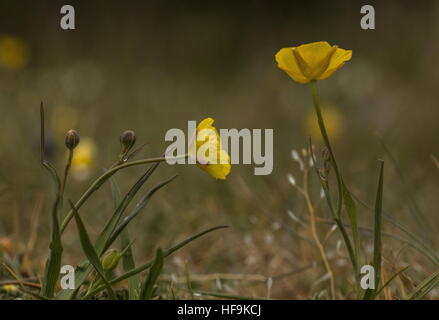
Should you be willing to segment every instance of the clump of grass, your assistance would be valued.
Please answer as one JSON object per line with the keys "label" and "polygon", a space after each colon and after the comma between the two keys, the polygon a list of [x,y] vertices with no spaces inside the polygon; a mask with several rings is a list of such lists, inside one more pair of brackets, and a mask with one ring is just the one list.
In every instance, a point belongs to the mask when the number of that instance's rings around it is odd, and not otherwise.
{"label": "clump of grass", "polygon": [[[140,149],[132,150],[136,140],[135,132],[128,130],[121,135],[121,152],[117,161],[90,185],[90,186],[75,203],[68,199],[69,209],[64,215],[64,193],[76,146],[80,143],[78,133],[73,130],[68,131],[65,140],[65,144],[68,150],[68,155],[62,180],[56,170],[45,158],[45,138],[44,109],[42,103],[40,107],[41,123],[41,163],[51,175],[55,189],[55,198],[53,203],[51,216],[52,222],[49,252],[44,273],[40,284],[32,282],[31,286],[21,278],[9,265],[3,264],[6,269],[19,285],[19,289],[24,293],[36,299],[90,299],[97,298],[104,290],[109,299],[127,298],[132,299],[156,299],[161,295],[156,289],[156,283],[162,272],[166,257],[170,255],[195,240],[209,233],[227,227],[223,226],[214,227],[201,232],[166,250],[158,248],[154,261],[137,266],[133,258],[131,249],[134,242],[130,238],[126,228],[142,211],[157,191],[164,187],[174,180],[176,176],[165,179],[149,190],[140,200],[129,213],[126,213],[127,208],[141,188],[158,168],[159,164],[165,160],[165,155],[160,157],[137,160],[131,160]],[[86,226],[86,221],[81,217],[80,208],[90,199],[92,194],[102,187],[107,182],[111,183],[115,209],[100,233],[95,243],[91,242]],[[73,217],[76,222],[78,237],[85,257],[84,261],[75,268],[75,289],[59,289],[59,282],[63,247],[62,236]],[[124,196],[113,178],[115,173],[127,168],[147,164],[151,165]],[[112,287],[123,280],[128,280],[128,297],[122,295]],[[124,273],[116,277],[112,271],[118,264],[122,258]],[[118,238],[123,249],[120,253],[111,248]],[[148,275],[142,280],[141,274],[148,270]],[[34,291],[35,287],[41,287],[39,292]]]}

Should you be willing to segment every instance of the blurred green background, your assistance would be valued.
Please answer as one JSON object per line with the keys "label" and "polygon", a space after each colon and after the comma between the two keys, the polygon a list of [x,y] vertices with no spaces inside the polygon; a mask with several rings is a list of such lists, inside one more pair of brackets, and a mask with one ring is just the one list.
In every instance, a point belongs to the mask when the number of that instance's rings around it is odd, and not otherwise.
{"label": "blurred green background", "polygon": [[[42,100],[45,106],[50,160],[61,170],[65,159],[64,134],[68,129],[75,128],[91,150],[85,151],[88,172],[73,176],[67,190],[67,197],[76,200],[96,176],[116,160],[120,148],[118,140],[121,132],[129,128],[137,132],[138,144],[147,143],[140,157],[160,155],[167,146],[163,136],[170,127],[186,129],[187,121],[213,117],[218,128],[274,128],[274,170],[270,176],[253,176],[253,166],[236,165],[227,181],[216,181],[194,166],[161,166],[150,185],[178,172],[179,178],[157,195],[130,229],[137,259],[144,261],[151,257],[156,246],[164,247],[205,227],[226,224],[232,227],[195,243],[178,254],[167,265],[168,274],[183,275],[186,261],[191,272],[204,274],[220,272],[272,276],[301,268],[319,259],[310,249],[304,249],[296,233],[305,232],[286,215],[287,209],[307,219],[302,199],[288,183],[286,176],[291,172],[300,182],[300,169],[291,158],[291,150],[306,148],[310,134],[319,149],[320,144],[308,86],[295,83],[275,65],[274,55],[280,48],[323,40],[353,51],[353,59],[330,79],[319,83],[324,110],[339,163],[353,192],[369,203],[373,202],[378,171],[378,158],[389,160],[380,141],[390,150],[397,164],[387,160],[385,180],[385,209],[412,231],[437,245],[437,218],[438,170],[432,156],[439,157],[438,99],[437,84],[439,80],[439,1],[369,1],[376,9],[376,30],[361,30],[361,1],[72,1],[76,13],[76,30],[64,31],[59,26],[61,2],[0,0],[0,67],[0,237],[13,239],[15,256],[23,252],[34,231],[36,239],[32,247],[30,273],[39,271],[45,258],[49,232],[51,191],[49,179],[39,163],[39,105]],[[271,295],[277,298],[298,298],[308,296],[315,288],[310,285],[323,271],[314,269],[274,282]],[[96,235],[113,209],[108,186],[97,193],[81,211],[91,235]],[[75,264],[83,258],[74,228],[70,227],[66,237],[64,264]],[[264,283],[248,287],[232,281],[226,291],[259,295],[267,294]],[[118,174],[117,178],[124,192],[146,168],[136,167]],[[421,278],[435,268],[409,252],[408,258],[418,265],[413,276]],[[362,224],[370,227],[373,216],[366,210],[359,210]],[[399,251],[401,244],[387,241],[388,254]],[[312,185],[314,197],[318,198],[319,188],[315,179]],[[371,238],[366,234],[363,239],[367,245]],[[420,225],[413,217],[422,215]],[[321,215],[329,215],[323,205]]]}

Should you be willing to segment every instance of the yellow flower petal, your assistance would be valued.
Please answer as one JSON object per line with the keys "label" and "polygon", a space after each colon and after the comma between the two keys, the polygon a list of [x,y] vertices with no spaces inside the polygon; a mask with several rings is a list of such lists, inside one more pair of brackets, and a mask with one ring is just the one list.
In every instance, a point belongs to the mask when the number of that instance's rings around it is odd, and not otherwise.
{"label": "yellow flower petal", "polygon": [[308,44],[300,45],[296,49],[306,62],[311,70],[315,70],[316,68],[320,67],[320,63],[325,60],[325,59],[331,51],[332,47],[326,42],[320,41],[322,42],[316,42]]}
{"label": "yellow flower petal", "polygon": [[339,69],[344,65],[346,61],[349,61],[352,57],[352,50],[346,50],[339,48],[337,48],[330,61],[329,65],[327,69],[318,79],[319,80],[323,80],[329,78],[333,73]]}
{"label": "yellow flower petal", "polygon": [[294,56],[292,47],[288,48],[283,48],[275,55],[275,59],[278,63],[278,67],[284,71],[292,78],[296,81],[302,83],[306,83],[310,81],[303,74]]}
{"label": "yellow flower petal", "polygon": [[214,178],[223,180],[227,177],[231,170],[230,160],[230,156],[224,150],[220,150],[220,159],[227,159],[227,163],[223,164],[219,163],[220,164],[208,164],[204,165],[199,163],[197,163],[198,167],[205,171],[206,172]]}
{"label": "yellow flower petal", "polygon": [[[196,153],[198,167],[205,171],[213,177],[219,179],[225,179],[231,170],[230,157],[227,152],[222,149],[220,137],[217,130],[213,125],[214,120],[211,118],[206,118],[197,126],[196,133]],[[206,153],[199,155],[199,150]]]}
{"label": "yellow flower petal", "polygon": [[214,123],[214,119],[213,119],[209,117],[210,118],[207,118],[201,121],[197,127],[197,130],[199,130],[211,127],[213,128],[212,124]]}
{"label": "yellow flower petal", "polygon": [[336,46],[332,46],[327,42],[321,41],[302,45],[294,48],[283,48],[275,56],[279,68],[283,70],[294,80],[300,83],[307,83],[314,80],[322,80],[326,79],[343,66],[345,62],[351,59],[353,51],[341,49]]}

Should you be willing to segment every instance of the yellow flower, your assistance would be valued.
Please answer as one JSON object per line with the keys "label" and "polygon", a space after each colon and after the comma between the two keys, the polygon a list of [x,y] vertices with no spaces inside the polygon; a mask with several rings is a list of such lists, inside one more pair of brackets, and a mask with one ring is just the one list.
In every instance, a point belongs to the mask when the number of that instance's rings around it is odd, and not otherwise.
{"label": "yellow flower", "polygon": [[15,70],[19,70],[25,67],[29,60],[29,50],[27,45],[24,41],[17,37],[10,35],[0,35],[0,66],[6,68]]}
{"label": "yellow flower", "polygon": [[71,167],[71,172],[73,177],[78,180],[84,180],[88,178],[91,172],[91,170],[95,161],[96,153],[96,146],[92,138],[84,137],[80,142],[74,150],[74,152]]}
{"label": "yellow flower", "polygon": [[6,292],[10,293],[14,293],[18,292],[18,287],[16,285],[10,284],[5,284],[7,285],[3,285],[1,289]]}
{"label": "yellow flower", "polygon": [[13,250],[14,246],[12,240],[9,238],[5,237],[1,237],[0,240],[0,252],[3,251],[4,251],[10,254]]}
{"label": "yellow flower", "polygon": [[330,46],[328,42],[321,41],[302,45],[296,47],[282,48],[275,56],[279,68],[286,72],[292,79],[300,83],[307,83],[313,80],[323,80],[329,78],[332,74],[343,66],[345,62],[350,60],[352,56],[352,51],[339,48],[336,46]]}
{"label": "yellow flower", "polygon": [[[326,127],[327,132],[332,138],[336,139],[342,135],[344,131],[345,127],[345,123],[343,115],[338,109],[338,108],[332,105],[322,105],[322,111],[324,120]],[[322,139],[319,128],[318,123],[316,120],[315,113],[310,111],[306,116],[304,123],[305,131],[309,134],[314,138],[321,140]]]}
{"label": "yellow flower", "polygon": [[230,158],[229,154],[222,149],[220,137],[216,128],[212,125],[214,121],[212,118],[206,118],[198,124],[196,131],[196,152],[197,166],[215,178],[224,180],[231,171]]}

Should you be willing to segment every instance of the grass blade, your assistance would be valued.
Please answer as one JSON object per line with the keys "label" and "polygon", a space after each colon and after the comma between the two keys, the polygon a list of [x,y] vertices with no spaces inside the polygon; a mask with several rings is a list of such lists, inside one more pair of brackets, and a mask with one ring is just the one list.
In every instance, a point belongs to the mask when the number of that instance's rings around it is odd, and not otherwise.
{"label": "grass blade", "polygon": [[108,240],[110,236],[114,231],[118,223],[119,223],[124,212],[134,197],[140,189],[149,178],[159,165],[161,163],[157,162],[150,166],[150,167],[137,181],[130,190],[125,196],[118,204],[116,209],[114,213],[107,223],[103,230],[100,234],[96,242],[95,246],[100,254],[103,254],[105,244]]}
{"label": "grass blade", "polygon": [[[199,233],[187,239],[168,249],[164,253],[164,259],[170,255],[188,244],[193,241],[209,233],[221,229],[229,227],[227,226],[218,226],[206,230]],[[151,261],[134,269],[124,274],[109,281],[109,283],[113,285],[127,279],[144,271],[151,267],[154,261]],[[87,295],[84,299],[88,299],[99,292],[106,287],[102,286],[97,288]]]}
{"label": "grass blade", "polygon": [[61,260],[63,249],[61,238],[58,216],[62,201],[61,188],[61,183],[58,174],[51,164],[45,160],[45,136],[44,113],[43,103],[41,101],[40,110],[40,148],[41,164],[48,170],[52,177],[57,191],[56,194],[56,198],[52,208],[52,220],[51,241],[49,247],[49,254],[46,262],[45,271],[42,288],[41,287],[40,295],[50,298],[54,297],[56,283],[58,279],[61,266]]}
{"label": "grass blade", "polygon": [[[127,207],[136,194],[160,164],[160,161],[152,164],[149,168],[137,181],[119,204],[117,208],[98,237],[98,238],[95,244],[95,248],[100,257],[104,252],[104,247],[114,229],[121,219],[122,216]],[[93,269],[93,268],[88,261],[84,261],[75,269],[75,282],[78,288],[86,281],[89,274]],[[77,290],[64,290],[59,297],[61,299],[71,299],[75,294]]]}
{"label": "grass blade", "polygon": [[211,292],[207,291],[202,291],[198,290],[194,292],[197,294],[215,297],[217,298],[221,298],[233,300],[269,300],[269,299],[258,297],[239,296],[230,294],[222,293]]}
{"label": "grass blade", "polygon": [[348,217],[351,225],[351,229],[353,240],[354,251],[355,265],[355,272],[357,278],[360,272],[359,273],[360,259],[360,241],[357,222],[357,212],[355,203],[352,198],[350,192],[347,188],[343,182],[342,186],[343,194],[343,200]]}
{"label": "grass blade", "polygon": [[90,240],[87,232],[78,212],[71,201],[69,201],[71,207],[73,211],[78,231],[80,238],[81,245],[85,254],[90,262],[93,266],[96,271],[100,276],[104,282],[108,292],[111,299],[116,300],[117,298],[109,283],[108,282],[100,260]]}
{"label": "grass blade", "polygon": [[415,291],[409,296],[408,300],[417,300],[422,299],[433,289],[439,284],[439,270],[438,270],[431,275],[416,287]]}
{"label": "grass blade", "polygon": [[40,294],[49,298],[53,298],[56,284],[59,276],[61,265],[61,260],[63,249],[60,232],[58,220],[58,213],[60,202],[60,197],[58,196],[53,206],[52,213],[52,227],[51,242],[49,246],[49,254],[48,258],[46,262],[45,273],[43,283]]}
{"label": "grass blade", "polygon": [[40,161],[43,166],[48,170],[52,177],[57,191],[59,191],[61,187],[61,182],[57,173],[55,169],[50,163],[45,160],[45,116],[43,104],[41,101],[40,110]]}
{"label": "grass blade", "polygon": [[[127,227],[120,233],[120,243],[122,248],[126,248],[122,256],[122,264],[124,272],[127,272],[135,268],[135,263],[131,246],[129,244],[131,243]],[[139,296],[139,289],[138,291],[140,281],[139,277],[140,276],[136,275],[128,279],[128,298],[131,300],[137,300]],[[113,176],[110,180],[114,202],[116,210],[121,202],[121,193],[118,185]]]}
{"label": "grass blade", "polygon": [[383,285],[380,289],[376,291],[375,296],[379,296],[377,295],[384,289],[398,276],[409,268],[409,266],[405,266],[407,267],[404,267],[391,276]]}
{"label": "grass blade", "polygon": [[148,300],[152,299],[154,286],[163,268],[164,262],[164,256],[162,250],[158,248],[156,253],[156,257],[154,262],[151,268],[150,269],[149,274],[142,287],[140,295],[140,299],[144,300]]}
{"label": "grass blade", "polygon": [[[437,266],[439,266],[439,258],[433,249],[418,239],[416,235],[410,231],[398,221],[392,218],[390,214],[383,212],[383,218],[392,225],[401,231],[409,237],[411,241],[404,240],[400,239],[400,241],[404,241],[404,242],[424,255],[428,258]],[[353,194],[351,194],[359,204],[360,204],[370,211],[374,210],[370,205]],[[394,234],[392,237],[396,237]]]}
{"label": "grass blade", "polygon": [[141,211],[146,205],[154,194],[163,187],[169,183],[177,177],[176,175],[163,181],[151,189],[141,200],[127,217],[118,225],[105,244],[103,251],[106,251],[116,239],[119,235],[124,229]]}
{"label": "grass blade", "polygon": [[382,207],[383,185],[384,161],[381,160],[379,179],[378,183],[376,199],[375,206],[374,231],[374,254],[373,263],[375,274],[375,284],[374,289],[368,289],[365,294],[364,299],[371,299],[375,298],[378,287],[380,282],[381,272],[382,246],[381,234],[382,232]]}

